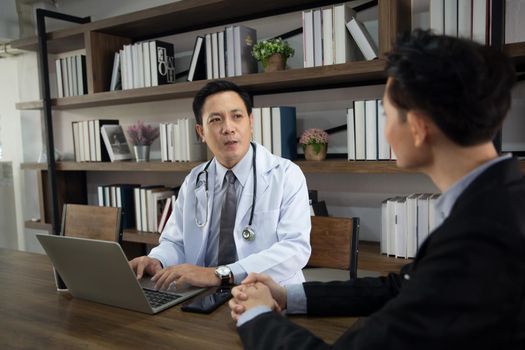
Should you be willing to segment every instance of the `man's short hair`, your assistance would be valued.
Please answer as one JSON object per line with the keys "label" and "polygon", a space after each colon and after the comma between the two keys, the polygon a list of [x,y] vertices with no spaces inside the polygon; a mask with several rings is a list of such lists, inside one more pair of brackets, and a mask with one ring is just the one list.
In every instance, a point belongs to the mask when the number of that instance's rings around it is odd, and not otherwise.
{"label": "man's short hair", "polygon": [[207,98],[211,95],[222,92],[228,91],[232,91],[238,94],[243,101],[249,116],[252,111],[252,107],[251,96],[243,89],[237,85],[231,82],[224,80],[218,80],[207,83],[202,89],[198,91],[193,101],[193,111],[196,119],[196,123],[202,125],[202,109],[205,102]]}
{"label": "man's short hair", "polygon": [[393,49],[387,56],[387,75],[393,79],[387,93],[393,104],[402,111],[414,110],[426,113],[450,140],[462,146],[470,146],[490,141],[501,127],[511,103],[511,89],[515,81],[515,73],[512,63],[502,52],[468,40],[432,34],[430,31],[417,30],[400,35]]}

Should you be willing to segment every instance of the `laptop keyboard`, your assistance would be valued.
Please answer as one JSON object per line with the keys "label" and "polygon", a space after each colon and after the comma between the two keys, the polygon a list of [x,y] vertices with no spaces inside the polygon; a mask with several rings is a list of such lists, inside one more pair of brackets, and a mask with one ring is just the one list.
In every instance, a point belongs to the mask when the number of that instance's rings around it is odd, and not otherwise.
{"label": "laptop keyboard", "polygon": [[155,308],[155,307],[159,307],[172,301],[180,298],[181,296],[179,295],[167,293],[164,292],[147,289],[143,289],[146,296],[151,306]]}

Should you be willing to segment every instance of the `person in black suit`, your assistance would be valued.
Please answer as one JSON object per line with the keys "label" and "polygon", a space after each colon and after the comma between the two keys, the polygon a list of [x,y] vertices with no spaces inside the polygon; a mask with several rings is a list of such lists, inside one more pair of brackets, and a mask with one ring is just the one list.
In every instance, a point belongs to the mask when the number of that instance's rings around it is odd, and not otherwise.
{"label": "person in black suit", "polygon": [[[244,346],[249,349],[319,349],[323,348],[368,349],[525,349],[525,182],[517,161],[509,155],[499,156],[492,142],[509,108],[515,73],[509,59],[500,52],[467,40],[434,35],[427,31],[418,30],[401,36],[387,57],[387,82],[383,102],[387,119],[386,136],[396,155],[398,167],[424,172],[442,192],[436,208],[444,221],[422,244],[413,262],[401,269],[400,273],[377,278],[365,278],[344,282],[308,282],[298,286],[280,287],[265,275],[251,274],[231,292],[234,297],[229,304]],[[329,345],[284,317],[278,311],[285,309],[288,313],[303,312],[313,315],[368,316],[348,330],[334,344]]]}

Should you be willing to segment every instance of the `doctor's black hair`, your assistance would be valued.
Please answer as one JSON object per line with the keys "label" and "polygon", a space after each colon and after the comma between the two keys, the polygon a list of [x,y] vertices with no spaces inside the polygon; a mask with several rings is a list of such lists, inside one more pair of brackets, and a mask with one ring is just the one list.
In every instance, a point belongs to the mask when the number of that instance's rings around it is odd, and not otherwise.
{"label": "doctor's black hair", "polygon": [[237,93],[243,101],[249,116],[252,111],[252,107],[251,96],[243,89],[237,85],[231,82],[224,80],[218,80],[207,83],[202,89],[198,91],[193,101],[193,111],[196,119],[196,123],[202,125],[202,109],[205,102],[208,97],[214,94],[227,91],[231,91]]}
{"label": "doctor's black hair", "polygon": [[406,112],[410,110],[420,111],[427,114],[449,139],[462,146],[476,145],[493,139],[502,124],[511,103],[511,89],[516,79],[514,68],[508,57],[498,50],[468,40],[433,34],[429,31],[415,30],[400,35],[391,52],[387,54],[387,75],[393,79],[386,92],[393,105],[399,109],[401,118],[406,118]]}

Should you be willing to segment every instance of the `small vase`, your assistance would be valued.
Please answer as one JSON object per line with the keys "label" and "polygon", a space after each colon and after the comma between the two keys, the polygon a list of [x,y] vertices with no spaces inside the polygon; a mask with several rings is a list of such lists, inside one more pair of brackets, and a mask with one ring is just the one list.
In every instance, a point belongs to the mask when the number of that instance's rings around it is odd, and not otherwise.
{"label": "small vase", "polygon": [[145,162],[149,161],[150,153],[150,146],[148,145],[134,145],[134,150],[136,161],[137,162]]}
{"label": "small vase", "polygon": [[309,144],[305,146],[304,147],[305,160],[313,160],[318,161],[323,160],[326,158],[327,152],[327,145],[328,144],[325,143],[321,144]]}
{"label": "small vase", "polygon": [[265,72],[272,72],[277,71],[284,70],[286,65],[286,58],[282,55],[278,53],[276,53],[266,59],[263,63],[264,68]]}

